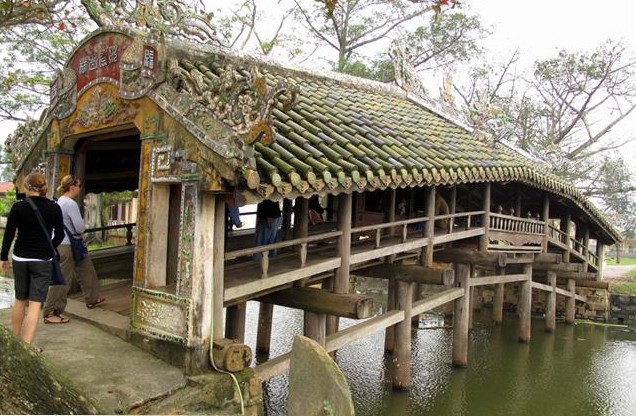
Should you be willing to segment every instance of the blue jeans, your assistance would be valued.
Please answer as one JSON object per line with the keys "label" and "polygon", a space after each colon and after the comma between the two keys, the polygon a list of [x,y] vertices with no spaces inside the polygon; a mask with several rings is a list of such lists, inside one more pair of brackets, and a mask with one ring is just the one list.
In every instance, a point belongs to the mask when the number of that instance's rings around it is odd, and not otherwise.
{"label": "blue jeans", "polygon": [[[276,243],[278,232],[282,223],[282,217],[272,218],[270,223],[267,219],[257,218],[255,227],[256,237],[255,245],[258,246]],[[262,257],[261,253],[254,253],[253,257],[256,261]],[[268,256],[272,257],[276,255],[276,250],[270,250]]]}

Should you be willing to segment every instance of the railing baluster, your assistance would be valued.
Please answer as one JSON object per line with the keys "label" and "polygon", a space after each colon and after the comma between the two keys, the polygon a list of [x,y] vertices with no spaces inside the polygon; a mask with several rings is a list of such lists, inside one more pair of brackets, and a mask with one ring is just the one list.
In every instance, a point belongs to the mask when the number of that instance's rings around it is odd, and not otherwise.
{"label": "railing baluster", "polygon": [[306,263],[308,247],[308,245],[305,241],[305,243],[301,243],[300,256],[301,267],[304,267]]}
{"label": "railing baluster", "polygon": [[262,253],[261,262],[261,269],[262,271],[261,278],[267,278],[268,274],[269,260],[269,250],[267,250]]}

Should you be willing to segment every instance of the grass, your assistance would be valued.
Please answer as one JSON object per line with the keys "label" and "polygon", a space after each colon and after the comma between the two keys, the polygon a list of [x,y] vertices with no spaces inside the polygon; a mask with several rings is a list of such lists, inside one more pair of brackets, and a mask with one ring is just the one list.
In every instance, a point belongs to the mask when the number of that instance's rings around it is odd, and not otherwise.
{"label": "grass", "polygon": [[618,283],[610,288],[610,293],[623,295],[627,295],[636,296],[636,282],[626,282],[622,283]]}
{"label": "grass", "polygon": [[606,257],[606,261],[607,265],[636,265],[636,257],[621,257],[620,263],[617,263],[615,258]]}

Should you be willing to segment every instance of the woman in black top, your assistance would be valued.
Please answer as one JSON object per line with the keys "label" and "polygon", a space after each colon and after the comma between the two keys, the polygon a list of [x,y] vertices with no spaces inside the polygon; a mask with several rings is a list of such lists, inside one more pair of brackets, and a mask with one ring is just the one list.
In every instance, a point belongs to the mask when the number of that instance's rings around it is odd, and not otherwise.
{"label": "woman in black top", "polygon": [[[52,253],[34,211],[26,201],[17,201],[12,207],[9,214],[2,243],[2,248],[0,254],[0,268],[6,273],[9,268],[8,255],[17,229],[17,236],[13,250],[12,263],[14,275],[15,299],[11,315],[12,331],[16,336],[20,336],[26,343],[31,344],[34,338],[41,311],[42,304],[46,299],[52,271],[51,259]],[[47,186],[44,176],[40,173],[31,173],[26,178],[24,184],[26,196],[31,198],[37,207],[49,232],[55,231],[52,241],[54,247],[58,246],[64,237],[62,214],[60,207],[52,201],[46,198]]]}

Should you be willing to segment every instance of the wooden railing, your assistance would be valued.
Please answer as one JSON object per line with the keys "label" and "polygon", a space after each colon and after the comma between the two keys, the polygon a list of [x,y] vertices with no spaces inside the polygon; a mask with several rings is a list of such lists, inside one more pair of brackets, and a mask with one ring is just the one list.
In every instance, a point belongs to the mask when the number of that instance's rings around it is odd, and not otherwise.
{"label": "wooden railing", "polygon": [[92,233],[97,232],[101,233],[101,237],[102,241],[106,241],[106,232],[110,230],[114,230],[126,228],[126,241],[125,245],[133,245],[133,228],[136,227],[136,223],[127,223],[123,224],[107,226],[90,228],[85,230],[85,233]]}
{"label": "wooden railing", "polygon": [[329,232],[280,242],[272,244],[264,245],[243,249],[226,252],[224,258],[226,261],[242,257],[253,257],[256,253],[260,255],[260,261],[262,277],[267,277],[269,269],[269,252],[275,250],[292,247],[298,247],[297,254],[300,268],[304,268],[307,262],[308,246],[311,243],[327,242],[333,240],[343,235],[342,231],[333,231]]}
{"label": "wooden railing", "polygon": [[[359,238],[367,237],[373,235],[375,239],[375,248],[380,248],[382,237],[394,237],[401,234],[401,241],[405,242],[410,238],[419,238],[426,237],[426,228],[425,224],[429,221],[429,217],[424,216],[380,224],[367,225],[353,228],[351,230],[351,234]],[[484,211],[474,211],[435,216],[433,220],[438,221],[449,220],[449,230],[451,234],[455,228],[469,229],[476,223],[475,218],[483,216]],[[394,231],[397,229],[401,230],[397,233]],[[462,225],[455,225],[457,223]]]}
{"label": "wooden railing", "polygon": [[537,220],[518,217],[495,213],[490,213],[490,230],[503,231],[513,233],[524,233],[544,236],[545,231],[545,222]]}

